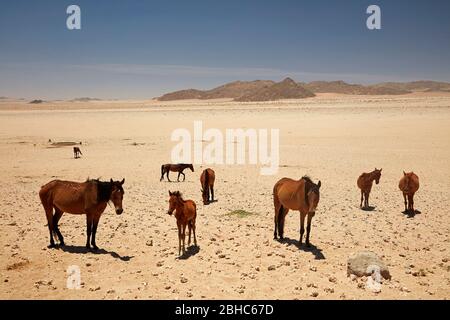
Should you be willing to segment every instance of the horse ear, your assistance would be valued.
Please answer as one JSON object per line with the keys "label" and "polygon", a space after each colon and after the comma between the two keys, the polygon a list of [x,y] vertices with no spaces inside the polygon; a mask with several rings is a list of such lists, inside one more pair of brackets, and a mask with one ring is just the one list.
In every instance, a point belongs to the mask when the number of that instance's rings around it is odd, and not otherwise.
{"label": "horse ear", "polygon": [[169,189],[169,196],[173,195],[172,194],[172,193]]}
{"label": "horse ear", "polygon": [[403,172],[404,176],[406,176],[406,172],[404,170]]}
{"label": "horse ear", "polygon": [[320,190],[321,184],[321,182],[320,179],[317,185]]}
{"label": "horse ear", "polygon": [[380,171],[381,173],[382,169],[381,167],[379,171]]}
{"label": "horse ear", "polygon": [[122,186],[124,184],[125,180],[125,178],[123,178],[123,179],[120,183]]}
{"label": "horse ear", "polygon": [[113,179],[111,177],[110,182],[113,183]]}

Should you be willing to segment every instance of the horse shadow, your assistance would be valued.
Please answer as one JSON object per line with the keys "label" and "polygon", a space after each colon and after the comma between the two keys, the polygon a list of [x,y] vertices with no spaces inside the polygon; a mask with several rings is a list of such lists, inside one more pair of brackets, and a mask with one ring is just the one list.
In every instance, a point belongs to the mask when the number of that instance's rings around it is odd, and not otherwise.
{"label": "horse shadow", "polygon": [[375,211],[376,207],[372,206],[368,206],[366,207],[361,207],[361,210],[363,211],[372,212],[370,211]]}
{"label": "horse shadow", "polygon": [[415,218],[413,217],[417,214],[421,214],[421,211],[417,210],[405,210],[401,212],[407,216],[407,218]]}
{"label": "horse shadow", "polygon": [[300,241],[286,237],[281,240],[280,238],[278,241],[283,244],[287,244],[289,246],[293,245],[298,247],[298,249],[306,252],[310,252],[315,256],[315,260],[322,260],[326,259],[322,252],[322,250],[316,246],[310,243],[309,247],[304,244],[300,245]]}
{"label": "horse shadow", "polygon": [[179,257],[178,259],[182,260],[186,260],[191,257],[196,255],[200,250],[200,248],[201,247],[193,245],[195,246],[190,246],[186,249],[185,253],[180,256]]}
{"label": "horse shadow", "polygon": [[84,246],[65,245],[63,246],[58,245],[56,248],[68,253],[85,254],[89,253],[96,254],[108,254],[112,256],[114,258],[127,262],[131,260],[134,256],[122,256],[117,253],[113,251],[108,251],[104,249],[92,250],[94,249],[89,249]]}

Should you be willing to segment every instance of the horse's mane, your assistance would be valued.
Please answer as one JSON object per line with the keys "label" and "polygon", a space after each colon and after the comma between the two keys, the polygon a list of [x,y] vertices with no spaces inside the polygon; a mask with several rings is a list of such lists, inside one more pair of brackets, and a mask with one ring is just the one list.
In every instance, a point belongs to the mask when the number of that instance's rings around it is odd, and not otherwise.
{"label": "horse's mane", "polygon": [[305,175],[301,178],[305,181],[305,193],[304,195],[306,204],[309,205],[308,194],[312,188],[317,188],[317,185],[313,182],[309,176]]}
{"label": "horse's mane", "polygon": [[180,191],[179,191],[172,192],[172,195],[174,195],[179,198],[183,201],[184,201],[182,197],[182,195]]}
{"label": "horse's mane", "polygon": [[107,181],[101,181],[98,179],[91,179],[87,178],[86,182],[90,182],[95,184],[97,187],[97,202],[108,202],[110,199],[113,187],[114,186],[116,186],[123,194],[123,187],[118,183]]}

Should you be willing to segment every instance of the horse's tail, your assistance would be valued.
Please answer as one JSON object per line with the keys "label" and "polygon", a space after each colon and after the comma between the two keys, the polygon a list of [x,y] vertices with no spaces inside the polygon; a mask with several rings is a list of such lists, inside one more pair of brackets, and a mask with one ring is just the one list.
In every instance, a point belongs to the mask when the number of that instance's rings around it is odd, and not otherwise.
{"label": "horse's tail", "polygon": [[204,182],[205,186],[205,189],[209,188],[209,176],[208,169],[206,169],[205,172],[205,184]]}
{"label": "horse's tail", "polygon": [[53,206],[50,199],[51,195],[51,188],[53,184],[54,181],[51,182],[46,184],[47,185],[42,186],[39,192],[39,196],[42,204],[44,208],[46,215],[46,217],[50,230],[53,230]]}
{"label": "horse's tail", "polygon": [[278,214],[275,214],[274,221],[275,225],[274,236],[278,230],[278,236],[282,237],[284,229],[284,209],[283,205],[280,204],[280,207],[278,211]]}

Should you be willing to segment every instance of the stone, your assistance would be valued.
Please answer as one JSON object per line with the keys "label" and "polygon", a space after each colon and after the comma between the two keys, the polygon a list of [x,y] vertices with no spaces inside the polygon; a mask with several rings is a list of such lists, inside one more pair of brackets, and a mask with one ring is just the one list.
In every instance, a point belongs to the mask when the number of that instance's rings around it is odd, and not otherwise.
{"label": "stone", "polygon": [[349,258],[347,264],[347,274],[350,275],[352,274],[358,277],[369,276],[373,273],[373,269],[371,270],[368,266],[378,266],[380,269],[380,273],[383,278],[387,279],[391,279],[390,273],[387,267],[383,261],[374,253],[369,251],[363,251],[352,255]]}

